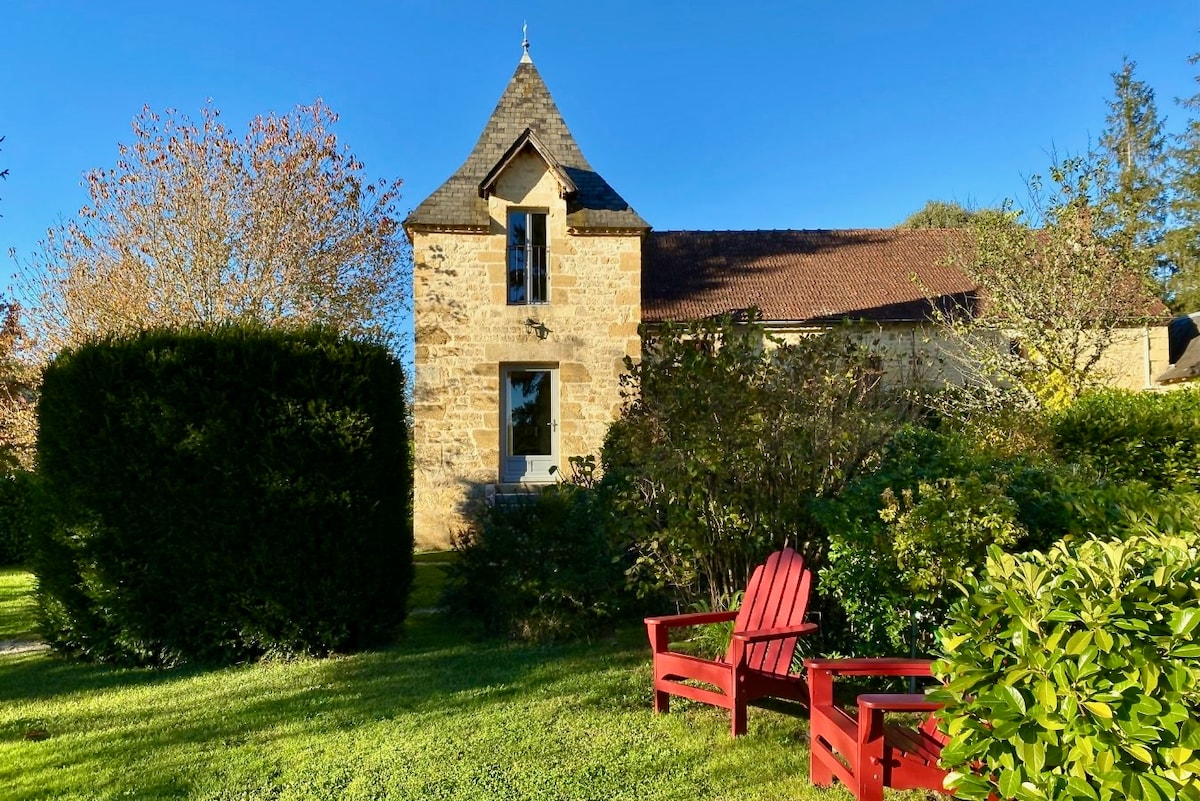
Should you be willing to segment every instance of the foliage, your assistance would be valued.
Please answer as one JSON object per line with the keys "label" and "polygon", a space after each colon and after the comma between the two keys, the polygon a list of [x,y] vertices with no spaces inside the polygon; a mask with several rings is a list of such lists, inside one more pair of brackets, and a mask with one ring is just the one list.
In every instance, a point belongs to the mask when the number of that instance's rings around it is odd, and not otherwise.
{"label": "foliage", "polygon": [[933,228],[938,229],[956,229],[967,228],[978,218],[999,214],[1001,210],[988,208],[977,209],[967,207],[952,201],[928,200],[922,208],[912,214],[897,226],[898,228],[919,229]]}
{"label": "foliage", "polygon": [[387,641],[401,622],[412,573],[402,368],[385,347],[344,339],[328,328],[286,333],[251,325],[179,332],[147,332],[129,340],[111,339],[65,351],[47,368],[39,410],[41,475],[54,512],[52,524],[34,546],[45,635],[54,648],[90,658],[165,664],[188,660],[227,661],[268,653],[326,653]]}
{"label": "foliage", "polygon": [[1095,165],[1076,157],[1052,166],[1048,189],[1037,175],[1031,181],[1027,208],[976,219],[971,244],[952,255],[953,261],[980,287],[981,307],[939,314],[940,327],[953,344],[948,353],[957,358],[969,383],[981,386],[999,385],[1019,394],[1029,408],[1060,408],[1102,378],[1098,366],[1120,327],[1145,319],[1152,308],[1153,296],[1146,288],[1146,276],[1126,251],[1109,246],[1103,219],[1096,206],[1097,183],[1103,176]]}
{"label": "foliage", "polygon": [[929,228],[966,228],[974,215],[973,211],[955,202],[928,200],[922,208],[912,214],[896,227],[903,228],[920,229]]}
{"label": "foliage", "polygon": [[39,350],[48,355],[92,337],[144,329],[253,319],[269,324],[327,324],[346,332],[399,339],[398,316],[404,307],[408,258],[394,213],[399,181],[371,183],[363,174],[363,165],[338,143],[331,129],[338,117],[319,100],[283,116],[255,117],[241,139],[225,126],[216,107],[205,105],[198,123],[172,109],[161,115],[146,108],[133,120],[133,142],[120,145],[115,168],[91,170],[85,178],[90,200],[74,219],[52,228],[29,262],[19,267],[25,293],[39,301],[28,311]]}
{"label": "foliage", "polygon": [[714,604],[743,588],[753,566],[787,543],[818,565],[825,549],[812,524],[809,509],[812,499],[834,493],[874,459],[901,419],[912,412],[901,396],[882,385],[875,357],[840,330],[804,338],[788,345],[771,337],[755,322],[737,323],[729,317],[644,331],[642,362],[627,361],[626,402],[620,419],[610,429],[602,452],[605,484],[618,540],[629,544],[637,559],[629,577],[641,592],[671,592],[684,607],[704,597]]}
{"label": "foliage", "polygon": [[1113,482],[1143,481],[1155,488],[1180,488],[1200,490],[1200,390],[1188,388],[1159,394],[1111,389],[1086,393],[1077,402],[1054,417],[1053,432],[1055,447],[1065,460],[1090,464],[1105,478]]}
{"label": "foliage", "polygon": [[471,526],[453,542],[458,559],[446,567],[448,582],[443,601],[454,617],[477,625],[487,634],[506,634],[523,640],[546,641],[591,635],[610,627],[623,608],[623,564],[619,554],[611,547],[595,489],[572,482],[548,487],[519,502],[478,509]]}
{"label": "foliage", "polygon": [[39,526],[44,525],[47,511],[38,474],[18,469],[7,476],[0,476],[0,565],[25,565],[32,555],[32,544]]}
{"label": "foliage", "polygon": [[1125,540],[1102,537],[1059,543],[1047,553],[1007,554],[991,548],[983,577],[965,581],[966,596],[954,609],[940,636],[946,654],[934,671],[947,685],[933,696],[946,702],[941,725],[951,737],[940,758],[952,770],[947,781],[963,799],[1189,799],[1200,799],[1200,691],[1200,541],[1193,518],[1179,531],[1160,531],[1141,525]]}
{"label": "foliage", "polygon": [[998,454],[980,447],[970,436],[911,425],[897,433],[875,470],[854,480],[838,495],[815,506],[816,517],[829,538],[829,559],[819,576],[820,595],[835,602],[846,623],[824,633],[835,651],[860,656],[931,651],[933,636],[951,603],[960,596],[956,584],[976,571],[992,543],[1018,550],[1045,545],[1069,531],[1072,504],[1082,484],[1068,470],[1039,457]]}
{"label": "foliage", "polygon": [[[1196,115],[1200,110],[1200,91],[1189,97],[1178,101],[1191,115],[1182,132],[1175,136],[1170,152],[1171,164],[1169,175],[1172,190],[1169,204],[1172,225],[1165,238],[1166,251],[1173,272],[1168,281],[1168,294],[1172,307],[1176,312],[1185,313],[1200,310],[1200,119]],[[1189,65],[1200,65],[1200,52],[1189,58]],[[1200,74],[1195,79],[1200,84]]]}
{"label": "foliage", "polygon": [[36,388],[40,378],[38,369],[25,355],[26,337],[20,322],[21,312],[19,305],[11,302],[0,301],[0,423],[0,473],[11,475],[15,471],[33,469],[37,425],[36,416]]}
{"label": "foliage", "polygon": [[1134,77],[1136,63],[1125,58],[1119,72],[1113,73],[1114,97],[1110,100],[1106,128],[1100,140],[1105,176],[1098,204],[1108,230],[1108,242],[1123,255],[1124,259],[1148,276],[1158,277],[1159,261],[1158,250],[1165,222],[1167,201],[1166,170],[1166,143],[1162,119],[1158,114],[1154,91],[1150,86]]}

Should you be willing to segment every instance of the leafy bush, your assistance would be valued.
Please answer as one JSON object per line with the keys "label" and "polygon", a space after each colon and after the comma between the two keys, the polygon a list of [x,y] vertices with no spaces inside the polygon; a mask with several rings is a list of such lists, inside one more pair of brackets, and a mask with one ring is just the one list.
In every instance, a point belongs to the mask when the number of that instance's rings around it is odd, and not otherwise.
{"label": "leafy bush", "polygon": [[343,339],[327,329],[287,332],[231,326],[209,331],[149,332],[128,340],[110,339],[63,352],[47,369],[41,396],[39,454],[47,495],[54,505],[54,522],[34,546],[45,636],[55,648],[93,658],[155,663],[237,660],[266,653],[325,652],[361,647],[388,639],[402,622],[412,573],[403,370],[385,347]]}
{"label": "leafy bush", "polygon": [[0,475],[0,566],[24,565],[31,557],[34,532],[44,518],[44,505],[41,501],[40,483],[37,474],[21,470],[17,470],[6,476]]}
{"label": "leafy bush", "polygon": [[526,640],[545,641],[590,635],[609,627],[623,608],[624,563],[610,545],[597,504],[595,489],[573,483],[565,483],[545,488],[519,502],[480,509],[471,527],[455,539],[454,546],[459,558],[446,568],[448,576],[444,601],[453,617],[477,625],[483,633],[507,635]]}
{"label": "leafy bush", "polygon": [[1113,482],[1143,481],[1156,488],[1187,488],[1200,491],[1200,390],[1190,388],[1172,392],[1156,393],[1109,390],[1087,393],[1055,417],[1053,427],[1055,446],[1065,460],[1092,464],[1104,477]]}
{"label": "leafy bush", "polygon": [[946,610],[961,593],[956,584],[982,565],[988,547],[994,544],[1018,551],[1048,545],[1069,531],[1076,514],[1071,509],[1085,484],[1085,478],[1047,459],[999,455],[977,445],[969,436],[953,431],[936,431],[913,424],[896,433],[875,470],[854,480],[838,496],[820,501],[813,512],[829,539],[828,562],[819,575],[819,590],[827,605],[845,617],[845,625],[826,627],[832,649],[860,656],[930,651]]}
{"label": "leafy bush", "polygon": [[611,427],[603,449],[604,485],[612,501],[612,516],[621,529],[616,535],[638,556],[630,577],[641,592],[671,592],[684,607],[704,598],[713,605],[743,587],[752,567],[772,551],[789,543],[818,564],[825,548],[809,516],[812,499],[834,493],[868,465],[910,409],[901,395],[883,386],[875,357],[839,330],[787,344],[772,339],[757,323],[738,323],[730,318],[646,331],[642,362],[627,361],[629,394],[621,418]]}
{"label": "leafy bush", "polygon": [[1200,799],[1200,692],[1200,543],[1193,520],[1187,530],[1171,535],[1140,524],[1127,539],[1093,538],[1060,543],[1045,553],[1007,554],[991,548],[983,577],[966,579],[967,596],[955,605],[940,636],[945,655],[934,671],[947,684],[935,696],[946,702],[941,725],[951,737],[941,756],[951,771],[948,780],[960,798],[1075,799]]}

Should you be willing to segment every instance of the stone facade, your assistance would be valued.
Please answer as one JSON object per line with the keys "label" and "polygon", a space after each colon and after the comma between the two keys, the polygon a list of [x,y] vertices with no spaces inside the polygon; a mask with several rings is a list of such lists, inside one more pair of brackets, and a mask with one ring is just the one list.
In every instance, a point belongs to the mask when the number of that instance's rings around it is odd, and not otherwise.
{"label": "stone facade", "polygon": [[[501,482],[516,476],[531,484],[557,480],[548,467],[567,470],[570,457],[596,454],[622,403],[620,380],[626,357],[640,357],[639,323],[706,317],[757,307],[770,330],[787,341],[825,329],[839,319],[860,320],[853,329],[865,344],[882,353],[887,380],[954,381],[959,367],[939,350],[938,335],[924,321],[931,304],[957,306],[972,299],[975,289],[963,274],[946,265],[944,257],[957,232],[877,230],[650,233],[649,226],[588,164],[526,53],[466,162],[410,214],[404,226],[413,246],[415,335],[414,438],[415,459],[414,534],[418,548],[446,548],[463,528],[473,505],[486,502],[492,493],[518,490]],[[510,211],[527,212],[546,222],[547,288],[544,302],[510,304],[508,258]],[[1153,327],[1124,330],[1102,366],[1117,386],[1147,389],[1167,366],[1166,328]],[[537,451],[505,448],[517,430],[538,432]],[[506,399],[518,397],[523,420],[505,410]],[[534,395],[517,387],[532,377],[539,383]],[[513,472],[514,461],[529,466],[534,452],[538,468]],[[553,400],[542,406],[544,387]]]}
{"label": "stone facade", "polygon": [[[964,369],[952,355],[945,337],[931,324],[909,323],[856,324],[849,330],[856,340],[881,356],[884,379],[898,384],[916,381],[936,386],[964,380]],[[1108,386],[1131,390],[1166,389],[1154,379],[1169,367],[1167,328],[1163,325],[1145,325],[1116,329],[1112,343],[1095,368],[1095,374]],[[828,326],[774,326],[768,321],[765,326],[783,342],[793,342],[800,337],[827,330]]]}
{"label": "stone facade", "polygon": [[[484,233],[412,231],[415,266],[416,375],[414,401],[415,492],[414,524],[417,547],[446,547],[463,524],[463,512],[499,482],[501,452],[501,372],[506,365],[525,365],[558,368],[560,469],[567,469],[567,458],[595,453],[620,406],[619,380],[626,356],[639,356],[641,234],[637,232],[574,233],[567,225],[567,205],[544,160],[529,150],[517,156],[499,177],[488,201],[490,228]],[[548,304],[507,305],[506,223],[509,208],[548,212]]]}

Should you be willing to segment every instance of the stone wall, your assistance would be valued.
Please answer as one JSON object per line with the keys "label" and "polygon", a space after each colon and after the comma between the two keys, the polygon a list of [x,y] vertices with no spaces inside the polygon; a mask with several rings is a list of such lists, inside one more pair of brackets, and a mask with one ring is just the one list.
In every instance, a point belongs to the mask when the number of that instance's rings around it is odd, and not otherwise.
{"label": "stone wall", "polygon": [[[619,381],[625,356],[641,354],[637,330],[640,317],[641,238],[638,234],[590,235],[568,232],[565,204],[556,181],[537,155],[528,151],[516,159],[500,177],[488,202],[492,224],[486,233],[412,231],[415,267],[414,308],[416,341],[414,403],[415,486],[413,527],[418,548],[445,548],[463,524],[463,512],[500,479],[501,368],[512,363],[559,368],[559,467],[566,470],[568,457],[596,453],[620,407]],[[548,212],[549,304],[507,306],[506,229],[509,207]]]}
{"label": "stone wall", "polygon": [[[933,325],[912,323],[889,323],[885,324],[860,324],[847,329],[857,340],[882,355],[884,379],[892,383],[901,384],[916,380],[935,385],[943,384],[946,380],[963,381],[964,367],[947,346],[946,340]],[[1168,368],[1168,341],[1166,324],[1119,329],[1096,369],[1106,385],[1128,389],[1165,389],[1154,379]],[[826,329],[821,326],[774,328],[772,334],[787,342]]]}

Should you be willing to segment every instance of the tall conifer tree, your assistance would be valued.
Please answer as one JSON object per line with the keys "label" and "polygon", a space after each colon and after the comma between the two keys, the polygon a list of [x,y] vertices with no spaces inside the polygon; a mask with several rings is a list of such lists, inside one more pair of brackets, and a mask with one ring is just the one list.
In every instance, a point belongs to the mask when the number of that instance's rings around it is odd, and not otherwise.
{"label": "tall conifer tree", "polygon": [[[1172,149],[1171,181],[1172,193],[1170,207],[1173,224],[1166,237],[1166,249],[1173,271],[1168,286],[1171,307],[1177,312],[1188,313],[1200,310],[1200,120],[1195,117],[1200,108],[1200,93],[1176,101],[1192,114],[1183,131],[1175,137]],[[1189,58],[1189,65],[1200,64],[1200,52]],[[1200,75],[1195,80],[1200,84]]]}
{"label": "tall conifer tree", "polygon": [[1163,280],[1160,254],[1167,209],[1166,173],[1167,155],[1164,121],[1158,114],[1153,88],[1135,77],[1136,62],[1124,58],[1121,70],[1112,74],[1114,91],[1100,144],[1108,170],[1099,205],[1112,243],[1125,253],[1129,261],[1140,266],[1148,276]]}

